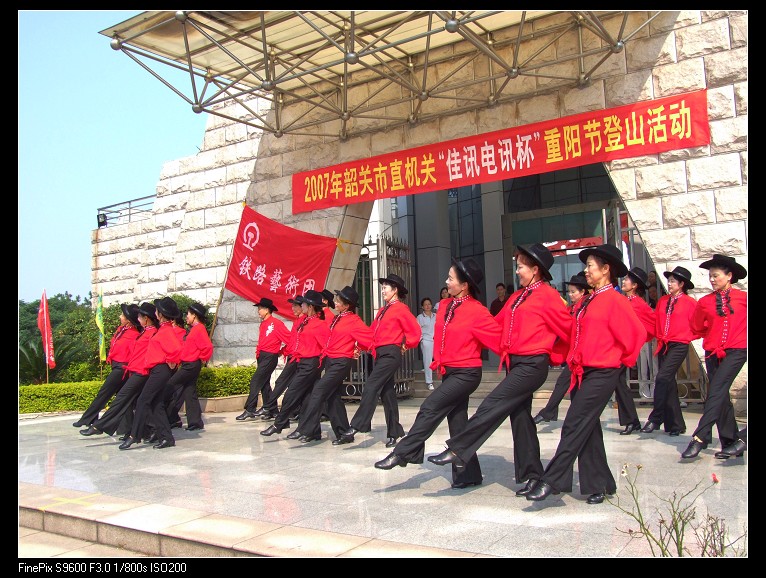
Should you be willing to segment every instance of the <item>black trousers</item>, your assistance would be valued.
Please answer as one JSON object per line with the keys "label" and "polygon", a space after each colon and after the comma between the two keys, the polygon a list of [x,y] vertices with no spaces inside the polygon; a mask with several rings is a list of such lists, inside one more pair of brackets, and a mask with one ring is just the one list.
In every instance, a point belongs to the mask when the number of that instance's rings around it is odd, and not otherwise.
{"label": "black trousers", "polygon": [[658,425],[665,423],[665,432],[686,430],[686,426],[683,416],[678,395],[678,386],[676,378],[678,370],[688,355],[689,344],[677,342],[669,342],[662,352],[658,354],[659,369],[655,379],[653,409],[647,420]]}
{"label": "black trousers", "polygon": [[343,382],[348,375],[353,359],[349,358],[324,358],[323,362],[324,374],[315,382],[306,402],[300,411],[300,421],[298,429],[302,435],[317,437],[321,436],[321,415],[326,411],[330,419],[331,428],[336,438],[340,437],[344,431],[350,427],[345,406],[342,399]]}
{"label": "black trousers", "polygon": [[135,414],[130,436],[135,439],[141,439],[144,435],[147,424],[151,423],[159,440],[174,440],[168,420],[165,405],[165,393],[172,372],[167,363],[161,363],[151,368],[147,381],[137,400]]}
{"label": "black trousers", "polygon": [[187,422],[187,427],[193,426],[204,427],[201,408],[197,392],[197,382],[202,366],[202,360],[187,362],[182,362],[176,371],[169,379],[166,393],[168,397],[166,410],[169,423],[173,424],[181,421],[179,411],[184,404]]}
{"label": "black trousers", "polygon": [[510,417],[514,449],[515,478],[519,484],[532,479],[539,479],[543,472],[536,428],[531,413],[533,395],[544,383],[549,369],[550,357],[546,354],[531,356],[511,356],[511,367],[507,375],[481,403],[463,431],[447,440],[447,446],[465,462],[471,459],[482,445],[506,419]]}
{"label": "black trousers", "polygon": [[[460,368],[447,367],[440,386],[431,392],[422,404],[414,421],[407,434],[397,443],[394,452],[408,463],[423,463],[425,443],[432,435],[442,421],[447,418],[450,436],[457,436],[464,431],[468,423],[468,405],[470,396],[480,384],[482,375],[481,367]],[[475,452],[467,462],[464,470],[459,470],[452,464],[452,483],[474,483],[481,482],[483,478],[478,458]]]}
{"label": "black trousers", "polygon": [[[117,394],[107,410],[103,414],[100,418],[96,419],[92,424],[97,429],[109,435],[113,435],[117,432],[128,413],[133,414],[134,403],[142,391],[145,384],[148,379],[148,375],[142,375],[135,373],[129,372],[129,376],[125,383]],[[130,419],[132,424],[132,417]]]}
{"label": "black trousers", "polygon": [[747,348],[739,349],[727,349],[725,358],[719,360],[716,355],[706,351],[705,362],[709,380],[708,395],[704,405],[703,414],[700,419],[693,435],[708,444],[712,442],[712,426],[717,425],[719,441],[722,448],[739,439],[734,408],[730,398],[730,390],[732,383],[747,360]]}
{"label": "black trousers", "polygon": [[264,401],[264,407],[266,411],[275,416],[279,411],[278,400],[283,395],[287,388],[298,367],[298,363],[296,363],[291,356],[287,358],[284,368],[276,380],[268,401]]}
{"label": "black trousers", "polygon": [[245,410],[253,413],[257,410],[258,397],[260,393],[263,399],[262,408],[268,405],[272,395],[270,380],[279,360],[279,353],[271,353],[261,351],[257,359],[257,368],[251,378],[248,397],[245,403]]}
{"label": "black trousers", "polygon": [[303,402],[305,397],[310,394],[314,384],[319,377],[319,356],[303,358],[298,362],[294,375],[287,386],[287,390],[284,396],[282,405],[275,419],[274,426],[280,429],[290,428],[290,416],[299,411]]}
{"label": "black trousers", "polygon": [[565,364],[555,384],[552,392],[544,408],[537,413],[546,420],[558,421],[558,409],[561,402],[568,391],[570,386],[571,376],[571,372],[568,365]]}
{"label": "black trousers", "polygon": [[128,378],[127,372],[123,370],[125,363],[119,362],[111,362],[111,371],[104,381],[95,397],[78,421],[84,424],[90,425],[98,418],[101,411],[118,391],[122,388]]}
{"label": "black trousers", "polygon": [[387,427],[387,437],[398,438],[404,436],[404,430],[399,421],[398,401],[395,390],[395,376],[402,363],[402,352],[400,347],[396,345],[385,345],[377,348],[373,368],[366,380],[359,405],[350,423],[351,427],[361,432],[371,432],[372,421],[379,397],[384,404],[384,414]]}
{"label": "black trousers", "polygon": [[541,479],[560,492],[572,492],[574,461],[578,460],[579,482],[581,494],[612,493],[616,492],[616,482],[610,471],[603,440],[603,435],[600,418],[616,387],[620,373],[625,371],[624,366],[614,368],[601,368],[585,367],[581,386],[572,390],[570,394],[572,401],[563,425],[559,444],[554,456],[548,464]]}
{"label": "black trousers", "polygon": [[623,364],[622,369],[615,391],[615,398],[617,403],[619,424],[623,426],[631,424],[636,424],[640,426],[640,420],[638,416],[634,398],[627,382],[628,369]]}

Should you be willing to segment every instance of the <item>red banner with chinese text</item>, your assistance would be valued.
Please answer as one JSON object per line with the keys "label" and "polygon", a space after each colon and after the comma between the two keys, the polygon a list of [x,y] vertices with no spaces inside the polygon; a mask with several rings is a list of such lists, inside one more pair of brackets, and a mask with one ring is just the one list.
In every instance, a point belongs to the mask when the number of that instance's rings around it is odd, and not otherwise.
{"label": "red banner with chinese text", "polygon": [[614,108],[590,112],[395,152],[296,174],[292,176],[293,214],[332,207],[501,180],[609,161],[707,145],[710,141],[706,90],[702,90]]}
{"label": "red banner with chinese text", "polygon": [[41,333],[44,353],[48,368],[52,369],[56,367],[54,352],[54,347],[52,333],[52,329],[46,293],[44,289],[38,312],[37,324]]}
{"label": "red banner with chinese text", "polygon": [[263,297],[271,299],[278,309],[277,315],[293,320],[292,305],[286,301],[311,289],[320,291],[324,288],[337,242],[334,238],[299,231],[266,218],[245,205],[242,215],[224,287],[250,301],[257,302]]}

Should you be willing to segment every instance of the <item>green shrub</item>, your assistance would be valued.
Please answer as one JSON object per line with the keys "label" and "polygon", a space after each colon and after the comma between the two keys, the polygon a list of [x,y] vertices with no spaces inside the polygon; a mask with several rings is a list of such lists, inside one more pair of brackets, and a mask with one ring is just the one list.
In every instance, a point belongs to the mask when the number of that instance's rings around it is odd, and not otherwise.
{"label": "green shrub", "polygon": [[[36,413],[70,411],[84,411],[94,399],[104,380],[70,383],[55,383],[35,385],[22,385],[19,389],[19,413]],[[221,367],[211,368],[203,367],[198,380],[197,388],[199,397],[211,398],[245,394],[249,394],[249,384],[256,367]]]}

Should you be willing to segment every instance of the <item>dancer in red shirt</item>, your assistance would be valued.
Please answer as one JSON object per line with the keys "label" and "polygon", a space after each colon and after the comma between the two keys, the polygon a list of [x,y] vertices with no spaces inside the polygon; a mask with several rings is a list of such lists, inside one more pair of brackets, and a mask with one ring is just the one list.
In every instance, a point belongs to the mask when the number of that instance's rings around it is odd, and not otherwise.
{"label": "dancer in red shirt", "polygon": [[74,427],[90,426],[99,417],[99,413],[122,387],[128,379],[128,373],[122,370],[130,359],[137,339],[143,329],[138,319],[138,306],[134,304],[121,304],[120,326],[116,330],[112,337],[106,362],[111,365],[111,370],[94,399],[79,419],[73,423]]}
{"label": "dancer in red shirt", "polygon": [[655,310],[655,334],[658,344],[655,353],[658,357],[659,367],[655,380],[653,409],[641,431],[643,433],[652,433],[664,423],[666,432],[673,437],[686,432],[686,426],[681,409],[676,378],[678,370],[688,355],[690,342],[701,337],[691,329],[691,319],[697,304],[696,300],[686,293],[695,287],[691,280],[691,273],[684,267],[678,266],[671,272],[663,272],[667,279],[669,293],[660,297]]}
{"label": "dancer in red shirt", "polygon": [[335,292],[334,305],[336,312],[329,326],[329,335],[320,355],[320,362],[324,372],[314,385],[304,407],[300,411],[300,420],[298,430],[300,434],[299,441],[306,443],[321,439],[321,417],[326,408],[332,430],[335,435],[334,445],[338,445],[342,435],[349,427],[348,417],[342,398],[343,381],[348,376],[350,368],[354,360],[358,338],[368,342],[372,339],[372,331],[355,312],[360,297],[353,287],[347,286]]}
{"label": "dancer in red shirt", "polygon": [[[482,350],[486,348],[499,354],[501,327],[485,306],[477,300],[483,276],[481,268],[473,259],[459,260],[453,258],[446,282],[451,298],[442,301],[434,329],[435,342],[432,367],[442,376],[442,384],[425,399],[407,435],[402,438],[388,456],[375,464],[375,468],[387,470],[399,466],[404,467],[409,463],[423,463],[425,444],[446,416],[451,436],[456,436],[464,430],[468,422],[468,405],[470,396],[480,384],[482,375]],[[452,465],[452,487],[458,489],[481,484],[483,478],[478,458],[475,453],[462,468]]]}
{"label": "dancer in red shirt", "polygon": [[494,318],[502,327],[500,346],[501,362],[507,369],[507,375],[483,401],[468,421],[464,430],[447,440],[447,449],[439,455],[428,457],[429,461],[438,465],[451,463],[459,469],[466,467],[477,451],[504,421],[506,417],[510,418],[514,447],[515,480],[526,485],[516,493],[524,496],[543,473],[536,427],[531,414],[533,395],[544,383],[551,364],[561,363],[568,348],[572,319],[557,290],[549,284],[554,257],[544,245],[537,243],[530,245],[519,245],[517,249],[517,273],[522,288],[510,295],[504,307]]}
{"label": "dancer in red shirt", "polygon": [[734,410],[729,391],[734,380],[747,360],[747,293],[732,285],[747,276],[747,270],[733,258],[715,253],[713,258],[700,264],[701,268],[709,270],[709,277],[713,292],[699,299],[692,317],[691,329],[703,336],[702,346],[705,352],[705,362],[709,380],[708,394],[703,411],[689,446],[681,455],[685,459],[694,458],[712,442],[712,426],[716,425],[722,450],[715,455],[722,459],[742,455],[746,448],[745,435],[738,431]]}
{"label": "dancer in red shirt", "polygon": [[[272,425],[259,433],[264,436],[270,436],[290,427],[291,416],[299,410],[306,396],[310,394],[313,386],[320,374],[320,355],[329,335],[329,328],[324,319],[324,305],[321,293],[314,290],[308,290],[303,296],[303,306],[306,317],[298,327],[296,335],[295,359],[298,365],[294,375],[288,384],[281,407]],[[286,437],[296,439],[300,437],[301,433],[297,430]]]}
{"label": "dancer in red shirt", "polygon": [[[648,274],[639,267],[633,267],[622,279],[622,292],[628,299],[631,306],[647,332],[646,343],[654,339],[655,329],[655,320],[654,311],[643,299],[647,286]],[[619,424],[625,427],[619,435],[629,435],[640,430],[641,426],[632,392],[627,384],[628,367],[622,372],[615,391],[615,399],[617,403]]]}
{"label": "dancer in red shirt", "polygon": [[572,491],[574,461],[578,461],[580,491],[589,495],[587,504],[601,504],[607,495],[616,492],[616,483],[609,467],[604,446],[600,417],[616,387],[621,372],[635,364],[646,337],[646,331],[627,300],[615,289],[619,278],[629,272],[622,261],[622,252],[611,244],[583,249],[579,254],[580,261],[586,263],[585,276],[593,290],[577,313],[573,321],[570,350],[566,358],[572,374],[571,404],[564,422],[558,447],[539,481],[526,495],[527,500],[540,501],[552,494]]}
{"label": "dancer in red shirt", "polygon": [[398,403],[395,390],[395,375],[401,365],[402,356],[406,350],[418,346],[421,338],[421,328],[416,318],[409,309],[400,299],[404,298],[408,292],[403,279],[397,275],[393,274],[379,280],[385,305],[381,308],[370,326],[373,334],[370,343],[363,343],[363,339],[359,339],[360,348],[369,350],[375,360],[372,370],[366,381],[360,403],[351,421],[351,426],[341,437],[342,443],[351,443],[358,432],[369,432],[379,396],[383,403],[385,419],[387,426],[387,438],[386,447],[395,447],[397,439],[404,435],[404,431],[399,421]]}
{"label": "dancer in red shirt", "polygon": [[182,405],[184,405],[187,422],[187,430],[192,431],[204,429],[201,408],[197,393],[197,383],[203,363],[207,363],[213,355],[213,346],[205,326],[207,315],[207,309],[201,304],[196,302],[189,305],[186,315],[186,322],[190,328],[188,334],[184,331],[179,367],[169,380],[167,388],[170,392],[170,401],[167,408],[168,418],[171,425],[180,421],[179,413]]}

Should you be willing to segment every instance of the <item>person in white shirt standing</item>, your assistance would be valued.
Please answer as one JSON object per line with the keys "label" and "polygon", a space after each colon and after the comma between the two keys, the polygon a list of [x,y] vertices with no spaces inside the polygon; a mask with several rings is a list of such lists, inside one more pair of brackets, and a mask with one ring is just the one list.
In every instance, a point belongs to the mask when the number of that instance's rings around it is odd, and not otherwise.
{"label": "person in white shirt standing", "polygon": [[433,304],[430,298],[426,297],[421,300],[421,306],[422,312],[417,316],[417,320],[421,328],[422,334],[420,344],[423,360],[425,379],[428,389],[433,391],[433,371],[430,366],[433,359],[434,337],[434,328],[436,319],[436,315],[433,309]]}

